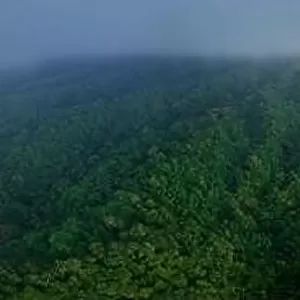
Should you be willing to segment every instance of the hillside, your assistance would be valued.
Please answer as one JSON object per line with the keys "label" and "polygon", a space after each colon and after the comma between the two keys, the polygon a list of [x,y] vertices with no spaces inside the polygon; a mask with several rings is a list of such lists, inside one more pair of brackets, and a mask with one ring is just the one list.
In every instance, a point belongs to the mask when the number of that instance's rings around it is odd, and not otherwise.
{"label": "hillside", "polygon": [[0,94],[0,299],[20,300],[129,299],[242,299],[275,299],[281,296],[285,299],[300,299],[300,290],[297,285],[300,274],[300,97],[300,76],[298,60],[288,59],[271,60],[146,57],[51,61],[34,70],[15,75],[1,75]]}

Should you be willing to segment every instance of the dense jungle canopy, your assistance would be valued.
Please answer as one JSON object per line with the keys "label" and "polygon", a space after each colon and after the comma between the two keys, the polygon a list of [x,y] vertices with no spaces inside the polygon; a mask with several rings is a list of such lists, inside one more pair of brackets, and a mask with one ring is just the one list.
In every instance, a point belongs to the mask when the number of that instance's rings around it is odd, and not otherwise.
{"label": "dense jungle canopy", "polygon": [[300,273],[300,60],[296,58],[286,59],[238,59],[171,57],[122,57],[106,59],[81,59],[50,61],[32,70],[0,74],[0,300],[149,299],[191,299],[278,299],[300,299],[299,279]]}

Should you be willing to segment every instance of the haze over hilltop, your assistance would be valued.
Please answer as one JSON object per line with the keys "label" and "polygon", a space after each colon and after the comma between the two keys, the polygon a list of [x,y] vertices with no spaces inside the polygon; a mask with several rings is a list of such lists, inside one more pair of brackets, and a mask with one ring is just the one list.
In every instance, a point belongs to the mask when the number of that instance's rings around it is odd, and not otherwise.
{"label": "haze over hilltop", "polygon": [[167,1],[140,1],[136,0],[120,1],[96,1],[64,0],[42,1],[36,0],[18,1],[14,0],[10,1],[5,0],[0,2],[0,38],[1,42],[0,57],[0,66],[4,67],[22,64],[56,56],[66,55],[91,54],[134,54],[143,53],[166,54],[190,54],[197,55],[216,54],[227,55],[246,54],[257,55],[298,53],[300,49],[299,35],[300,21],[298,17],[300,2],[293,0],[286,2],[275,0],[260,1],[256,0],[250,2],[234,0],[224,1],[219,0],[185,1],[181,0]]}

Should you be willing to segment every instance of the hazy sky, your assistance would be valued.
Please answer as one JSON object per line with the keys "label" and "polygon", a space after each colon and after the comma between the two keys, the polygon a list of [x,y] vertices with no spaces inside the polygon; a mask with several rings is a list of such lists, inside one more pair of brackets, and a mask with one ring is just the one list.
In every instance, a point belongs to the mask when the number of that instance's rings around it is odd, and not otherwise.
{"label": "hazy sky", "polygon": [[259,54],[300,51],[300,0],[159,0],[4,0],[0,0],[0,67],[9,64],[16,64],[49,57],[67,54],[104,53],[118,53],[163,52],[203,54],[220,54],[248,53]]}

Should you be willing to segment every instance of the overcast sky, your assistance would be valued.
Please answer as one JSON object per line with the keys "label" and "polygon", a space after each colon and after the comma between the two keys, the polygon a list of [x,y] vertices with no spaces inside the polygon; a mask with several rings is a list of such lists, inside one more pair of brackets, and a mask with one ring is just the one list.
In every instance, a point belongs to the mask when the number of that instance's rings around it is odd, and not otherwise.
{"label": "overcast sky", "polygon": [[159,0],[0,0],[0,66],[19,63],[67,54],[95,54],[161,52],[204,54],[226,54],[245,53],[262,54],[288,52],[300,52],[300,0]]}

